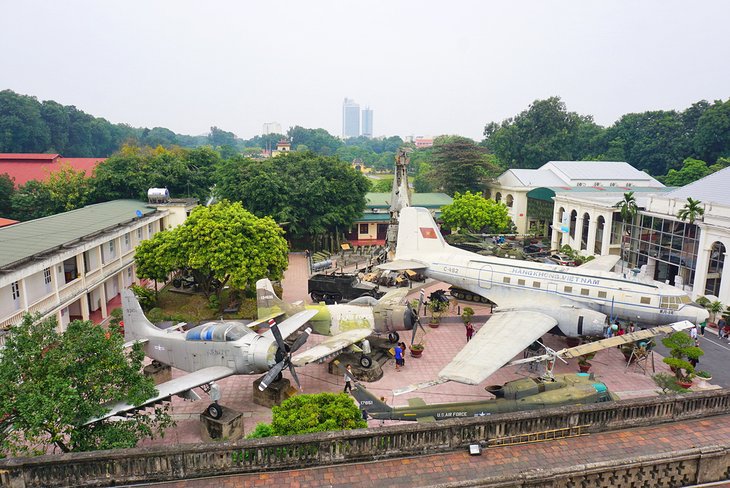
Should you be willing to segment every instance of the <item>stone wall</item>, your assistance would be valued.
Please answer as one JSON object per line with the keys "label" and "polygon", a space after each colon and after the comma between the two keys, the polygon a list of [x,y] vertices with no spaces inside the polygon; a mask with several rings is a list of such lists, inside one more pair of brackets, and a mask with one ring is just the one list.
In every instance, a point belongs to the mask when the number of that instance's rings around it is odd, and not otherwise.
{"label": "stone wall", "polygon": [[[449,451],[463,448],[472,443],[489,441],[497,438],[586,425],[584,432],[600,432],[728,413],[730,405],[730,390],[713,390],[683,395],[672,395],[599,404],[566,407],[532,412],[523,412],[475,418],[450,420],[427,424],[396,425],[378,428],[222,443],[103,451],[0,460],[0,484],[16,488],[58,486],[97,486],[194,478],[208,476],[326,465]],[[676,458],[647,461],[655,469],[679,470],[693,480],[713,481],[704,473],[700,473],[702,456],[699,451],[686,453],[690,460],[684,461]],[[594,466],[597,471],[578,474],[566,467],[568,474],[555,473],[556,477],[575,476],[592,476],[612,470],[611,466]],[[717,446],[718,456],[727,463],[727,451],[724,446]],[[518,484],[510,482],[499,486],[538,486],[524,480]],[[624,461],[617,465],[622,469],[629,469]],[[560,483],[554,485],[548,483],[539,486],[566,486]],[[657,463],[668,466],[664,468],[656,468]],[[579,470],[585,471],[590,468],[582,465]]]}

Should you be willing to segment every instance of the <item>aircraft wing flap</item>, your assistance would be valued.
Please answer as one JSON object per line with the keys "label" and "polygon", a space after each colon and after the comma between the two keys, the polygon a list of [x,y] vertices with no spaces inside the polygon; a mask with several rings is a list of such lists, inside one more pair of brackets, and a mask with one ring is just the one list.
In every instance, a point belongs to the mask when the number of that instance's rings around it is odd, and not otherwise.
{"label": "aircraft wing flap", "polygon": [[444,367],[438,375],[440,379],[475,385],[480,383],[507,363],[515,356],[558,324],[555,319],[543,313],[528,311],[505,311],[493,315],[448,365]]}
{"label": "aircraft wing flap", "polygon": [[156,386],[157,394],[139,405],[134,405],[124,402],[119,402],[105,406],[111,410],[102,416],[88,420],[85,425],[103,420],[121,413],[137,409],[191,389],[229,376],[234,374],[234,370],[230,368],[222,366],[216,366],[201,369],[183,376],[160,384]]}
{"label": "aircraft wing flap", "polygon": [[378,305],[390,307],[400,304],[403,300],[410,290],[407,288],[397,288],[399,289],[392,290],[388,292],[382,297],[378,301]]}
{"label": "aircraft wing flap", "polygon": [[338,353],[351,345],[363,340],[373,332],[370,328],[358,328],[339,333],[330,337],[319,344],[301,353],[295,355],[292,359],[293,366],[303,366],[312,362],[315,362],[332,355]]}
{"label": "aircraft wing flap", "polygon": [[[318,312],[317,310],[306,310],[297,313],[286,319],[277,325],[283,338],[285,339],[305,325],[309,320],[315,316]],[[261,335],[267,336],[273,339],[274,338],[272,330],[268,330]]]}
{"label": "aircraft wing flap", "polygon": [[388,271],[403,271],[408,269],[413,270],[424,269],[429,266],[419,261],[409,260],[404,260],[400,259],[378,265],[375,268]]}
{"label": "aircraft wing flap", "polygon": [[620,256],[614,255],[605,255],[603,256],[599,256],[594,259],[587,262],[577,267],[583,270],[611,271],[618,262],[620,260]]}

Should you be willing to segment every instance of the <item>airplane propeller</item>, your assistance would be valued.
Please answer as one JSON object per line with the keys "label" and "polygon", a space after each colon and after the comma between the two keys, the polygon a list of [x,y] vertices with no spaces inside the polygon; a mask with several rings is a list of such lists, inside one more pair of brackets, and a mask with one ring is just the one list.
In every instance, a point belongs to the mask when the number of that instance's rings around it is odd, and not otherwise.
{"label": "airplane propeller", "polygon": [[312,328],[306,328],[303,332],[294,342],[289,349],[285,343],[278,327],[274,320],[270,320],[269,324],[277,344],[278,348],[276,354],[277,363],[269,370],[259,384],[259,390],[263,391],[279,376],[284,368],[288,367],[293,378],[298,387],[301,389],[301,385],[294,367],[291,361],[292,354],[298,350],[307,340],[312,331]]}
{"label": "airplane propeller", "polygon": [[420,311],[424,301],[425,293],[422,289],[419,298],[418,308],[415,311],[409,302],[407,302],[407,306],[411,314],[413,325],[413,331],[411,341],[411,345],[413,345],[415,340],[418,327],[420,327],[424,333],[426,332],[420,320]]}

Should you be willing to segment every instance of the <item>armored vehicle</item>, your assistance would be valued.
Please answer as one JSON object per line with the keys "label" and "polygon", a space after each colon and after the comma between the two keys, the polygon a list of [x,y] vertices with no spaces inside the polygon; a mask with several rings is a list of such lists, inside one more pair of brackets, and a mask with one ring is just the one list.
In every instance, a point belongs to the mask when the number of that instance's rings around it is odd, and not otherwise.
{"label": "armored vehicle", "polygon": [[370,296],[374,298],[379,298],[384,294],[379,292],[377,284],[361,281],[356,274],[315,274],[310,277],[308,281],[308,292],[315,303],[323,302],[329,304],[339,303],[364,296]]}

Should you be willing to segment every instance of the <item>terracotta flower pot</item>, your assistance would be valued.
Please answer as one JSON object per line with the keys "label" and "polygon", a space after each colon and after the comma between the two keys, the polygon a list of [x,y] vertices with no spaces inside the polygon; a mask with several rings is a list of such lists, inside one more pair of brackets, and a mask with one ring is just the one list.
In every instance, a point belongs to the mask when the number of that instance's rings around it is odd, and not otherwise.
{"label": "terracotta flower pot", "polygon": [[590,363],[586,363],[580,364],[579,362],[579,369],[582,373],[586,373],[590,370],[591,366],[591,364]]}
{"label": "terracotta flower pot", "polygon": [[692,385],[692,381],[690,380],[677,380],[677,384],[683,388],[687,389],[691,387]]}
{"label": "terracotta flower pot", "polygon": [[412,349],[411,347],[410,352],[411,356],[415,358],[420,358],[423,352],[423,349]]}

